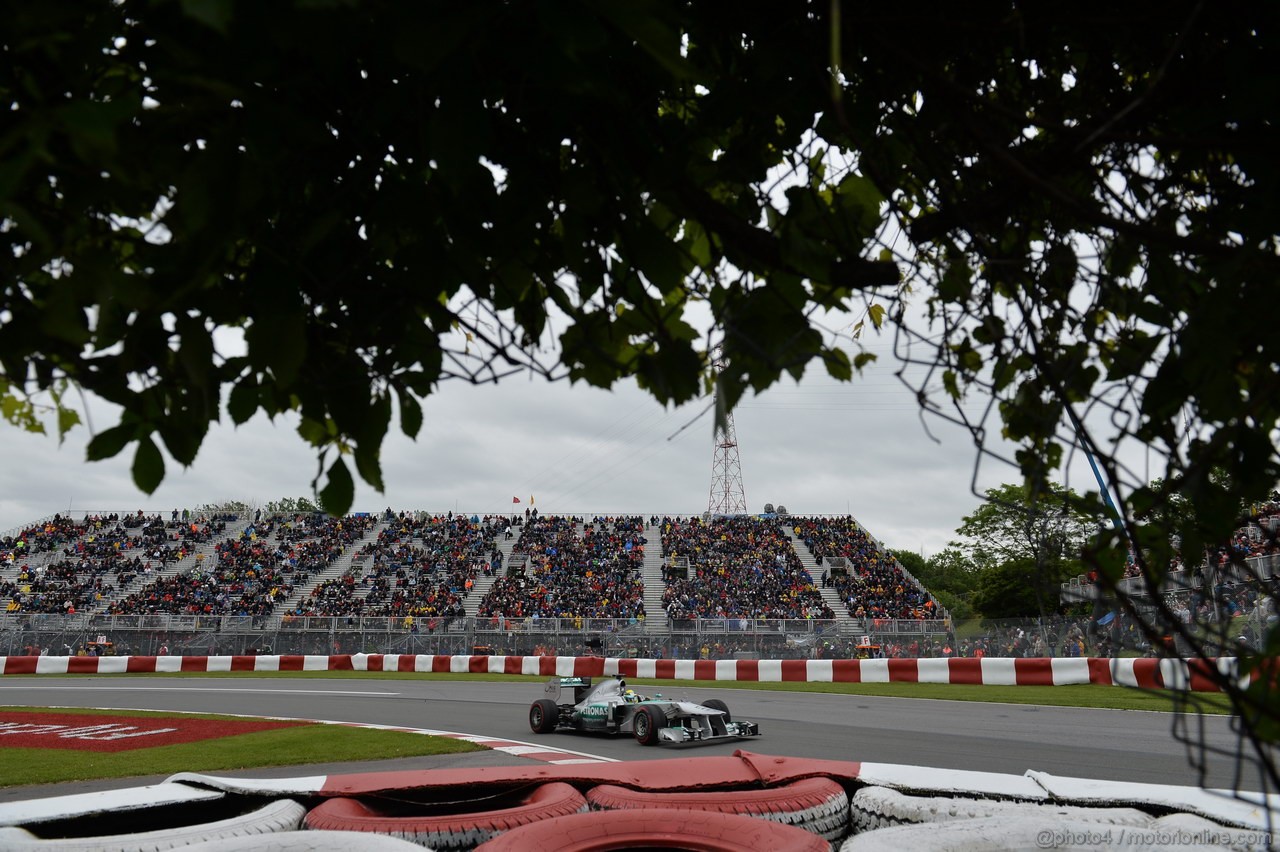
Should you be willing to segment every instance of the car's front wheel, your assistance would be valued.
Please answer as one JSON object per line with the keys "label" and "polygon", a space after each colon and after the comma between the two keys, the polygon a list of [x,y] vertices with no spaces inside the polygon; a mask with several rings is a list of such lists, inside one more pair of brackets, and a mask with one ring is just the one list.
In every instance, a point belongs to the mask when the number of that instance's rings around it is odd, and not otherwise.
{"label": "car's front wheel", "polygon": [[726,704],[722,700],[716,699],[709,699],[701,703],[703,707],[720,711],[724,714],[723,721],[727,723],[732,721],[730,712]]}
{"label": "car's front wheel", "polygon": [[658,732],[665,722],[665,717],[655,708],[648,706],[643,706],[638,709],[632,721],[633,733],[636,741],[643,745],[652,745],[658,742]]}
{"label": "car's front wheel", "polygon": [[549,733],[554,732],[557,726],[559,714],[559,709],[555,702],[549,699],[539,699],[531,705],[529,713],[529,721],[532,731],[536,733]]}

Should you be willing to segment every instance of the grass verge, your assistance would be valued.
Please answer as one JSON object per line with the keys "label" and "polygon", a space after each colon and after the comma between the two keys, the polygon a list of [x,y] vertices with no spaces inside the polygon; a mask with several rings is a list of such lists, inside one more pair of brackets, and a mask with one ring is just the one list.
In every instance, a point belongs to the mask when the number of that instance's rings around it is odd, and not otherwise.
{"label": "grass verge", "polygon": [[[1197,693],[1098,685],[1044,686],[1012,686],[911,683],[749,682],[629,678],[628,685],[645,687],[646,692],[682,693],[688,689],[731,689],[924,699],[1164,712],[1195,712],[1216,715],[1230,715],[1232,710],[1226,697],[1218,693]],[[248,678],[349,680],[388,680],[543,683],[548,677],[486,673],[371,672],[342,670],[302,672],[182,672],[145,674],[146,678]],[[6,680],[26,678],[138,677],[130,674],[103,675],[9,675]]]}
{"label": "grass verge", "polygon": [[[315,724],[224,737],[212,740],[112,753],[54,749],[0,748],[0,787],[170,774],[185,771],[202,772],[275,766],[349,762],[472,752],[484,748],[466,741],[411,733],[322,724]],[[86,710],[7,707],[16,711],[84,715],[126,715],[120,710]],[[182,714],[184,718],[225,719],[243,721],[243,717],[227,717],[211,714]],[[129,716],[171,717],[175,714],[128,711]]]}

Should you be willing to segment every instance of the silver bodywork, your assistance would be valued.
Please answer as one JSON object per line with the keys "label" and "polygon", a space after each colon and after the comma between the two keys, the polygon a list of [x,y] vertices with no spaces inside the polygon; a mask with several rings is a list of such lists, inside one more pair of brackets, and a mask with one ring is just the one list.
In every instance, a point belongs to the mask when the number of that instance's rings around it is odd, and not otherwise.
{"label": "silver bodywork", "polygon": [[[665,698],[660,694],[628,698],[626,683],[618,678],[605,678],[593,684],[586,678],[553,678],[545,689],[548,699],[555,701],[559,711],[557,727],[614,734],[635,732],[635,721],[642,708],[651,708],[666,724],[657,726],[657,742],[668,744],[690,744],[717,740],[750,738],[759,735],[759,727],[753,723],[729,721],[727,711],[689,701]],[[574,702],[559,702],[562,689],[570,687],[574,689]]]}

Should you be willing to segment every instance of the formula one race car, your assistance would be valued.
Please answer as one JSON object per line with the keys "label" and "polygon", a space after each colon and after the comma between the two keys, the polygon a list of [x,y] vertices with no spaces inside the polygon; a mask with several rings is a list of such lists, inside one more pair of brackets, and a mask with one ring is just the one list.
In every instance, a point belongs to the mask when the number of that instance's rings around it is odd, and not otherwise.
{"label": "formula one race car", "polygon": [[[606,678],[593,685],[590,678],[552,678],[546,687],[547,697],[534,701],[529,710],[530,727],[536,733],[549,733],[561,728],[614,734],[630,732],[641,745],[666,744],[686,745],[759,736],[759,726],[751,722],[733,722],[726,704],[716,698],[700,704],[664,698],[660,693],[650,697],[639,695],[627,687],[625,681],[615,678]],[[563,689],[573,689],[573,700],[569,703],[559,703],[560,694]]]}

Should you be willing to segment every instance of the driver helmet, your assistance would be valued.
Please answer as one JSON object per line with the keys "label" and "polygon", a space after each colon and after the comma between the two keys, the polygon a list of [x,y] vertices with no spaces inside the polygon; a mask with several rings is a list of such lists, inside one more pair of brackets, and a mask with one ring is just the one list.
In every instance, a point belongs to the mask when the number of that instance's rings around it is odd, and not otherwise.
{"label": "driver helmet", "polygon": [[626,689],[623,694],[623,697],[626,703],[638,703],[640,699],[639,695],[632,689]]}

